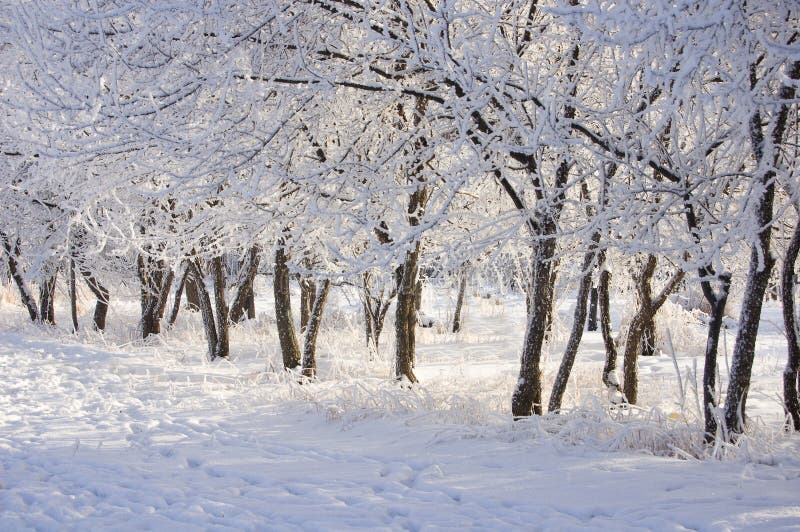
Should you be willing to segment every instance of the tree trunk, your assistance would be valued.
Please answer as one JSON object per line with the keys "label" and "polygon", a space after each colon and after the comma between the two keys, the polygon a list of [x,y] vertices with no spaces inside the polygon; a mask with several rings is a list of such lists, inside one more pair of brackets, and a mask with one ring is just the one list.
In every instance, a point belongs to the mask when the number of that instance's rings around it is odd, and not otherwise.
{"label": "tree trunk", "polygon": [[184,289],[186,298],[186,309],[190,311],[199,311],[201,304],[201,297],[200,293],[197,289],[197,285],[193,282],[187,282]]}
{"label": "tree trunk", "polygon": [[105,330],[107,315],[109,307],[110,295],[108,289],[103,285],[86,269],[81,266],[80,271],[87,285],[92,292],[96,299],[96,303],[93,317],[93,321],[95,329],[101,332]]}
{"label": "tree trunk", "polygon": [[[710,442],[714,439],[717,429],[717,416],[715,410],[717,405],[716,394],[717,357],[719,337],[731,282],[731,275],[723,274],[719,276],[721,284],[719,292],[715,294],[712,289],[709,281],[702,281],[704,294],[711,305],[711,313],[705,354],[703,382],[704,425],[706,441]],[[714,271],[707,267],[701,270],[701,276],[704,271]]]}
{"label": "tree trunk", "polygon": [[174,274],[166,269],[162,261],[152,263],[157,269],[146,274],[146,281],[142,288],[142,315],[140,325],[143,339],[151,335],[160,334],[161,330],[160,322],[165,310],[167,299]]}
{"label": "tree trunk", "polygon": [[174,275],[171,270],[166,267],[163,261],[145,257],[140,255],[137,260],[137,270],[141,286],[140,290],[141,304],[141,315],[140,328],[143,339],[151,335],[160,333],[160,320],[163,315],[169,291]]}
{"label": "tree trunk", "polygon": [[596,255],[595,249],[599,238],[599,233],[592,236],[592,248],[585,254],[582,266],[582,275],[576,300],[573,323],[570,335],[552,391],[548,407],[549,412],[556,412],[560,410],[569,377],[575,360],[582,336],[586,320],[587,310],[587,301],[591,290],[592,272]]}
{"label": "tree trunk", "polygon": [[189,266],[190,270],[187,281],[194,286],[200,304],[199,307],[206,335],[208,350],[208,357],[213,360],[216,354],[218,342],[216,325],[210,296],[205,286],[204,277],[199,260],[195,258],[191,261]]}
{"label": "tree trunk", "polygon": [[70,253],[71,265],[80,273],[96,300],[93,318],[93,326],[95,330],[103,332],[106,325],[106,321],[109,305],[109,290],[104,286],[95,278],[87,264],[87,258],[84,251],[86,232],[78,227],[72,226],[70,233],[71,237],[70,246]]}
{"label": "tree trunk", "polygon": [[[528,321],[523,347],[519,377],[512,398],[512,413],[515,418],[542,414],[542,376],[540,366],[541,352],[549,327],[548,318],[551,314],[554,294],[553,258],[556,246],[556,237],[550,236],[534,244],[535,247]],[[550,234],[555,232],[554,227]]]}
{"label": "tree trunk", "polygon": [[605,252],[601,252],[598,260],[601,269],[598,281],[598,303],[600,315],[600,328],[605,348],[605,361],[602,376],[602,382],[608,387],[610,395],[612,395],[619,391],[619,380],[616,374],[617,362],[618,355],[615,342],[613,338],[611,330],[610,307],[610,289],[611,273],[604,267],[605,256]]}
{"label": "tree trunk", "polygon": [[415,352],[416,312],[416,280],[418,259],[420,247],[418,242],[413,250],[406,252],[404,264],[397,270],[397,282],[398,286],[395,324],[396,338],[395,377],[399,380],[405,378],[412,383],[419,382],[413,371]]}
{"label": "tree trunk", "polygon": [[656,343],[655,330],[655,321],[651,318],[644,323],[642,330],[641,345],[641,356],[655,356],[655,347]]}
{"label": "tree trunk", "polygon": [[363,305],[365,332],[365,339],[367,347],[374,347],[377,349],[373,341],[373,334],[372,329],[373,319],[371,306],[366,296],[363,301]]}
{"label": "tree trunk", "polygon": [[225,269],[222,256],[217,256],[212,259],[211,264],[213,280],[216,323],[216,340],[213,357],[229,358],[229,325],[228,310],[225,291],[226,287],[226,280]]}
{"label": "tree trunk", "polygon": [[295,332],[294,324],[291,309],[290,284],[290,274],[287,263],[288,258],[285,251],[282,239],[278,245],[275,255],[274,276],[273,284],[277,327],[284,365],[285,369],[294,369],[301,364],[300,350]]}
{"label": "tree trunk", "polygon": [[794,271],[797,258],[800,251],[800,220],[798,220],[784,259],[781,278],[781,290],[784,321],[788,347],[787,363],[783,373],[784,405],[792,427],[796,431],[800,431],[800,389],[798,379],[800,375],[800,339],[798,339],[798,325],[795,311],[794,286],[796,277]]}
{"label": "tree trunk", "polygon": [[54,301],[57,275],[57,267],[52,273],[48,273],[41,282],[39,289],[39,301],[40,317],[41,321],[54,325],[55,323]]}
{"label": "tree trunk", "polygon": [[313,306],[317,296],[317,289],[316,285],[312,280],[299,278],[298,282],[301,292],[300,315],[300,331],[302,335],[306,332]]}
{"label": "tree trunk", "polygon": [[189,277],[190,267],[184,264],[181,276],[175,291],[173,303],[168,319],[168,326],[173,326],[177,318],[180,308],[183,293],[187,288],[187,278]]}
{"label": "tree trunk", "polygon": [[457,299],[453,317],[452,330],[453,334],[459,332],[461,328],[461,315],[465,297],[467,277],[467,273],[466,269],[461,269],[459,276],[459,282]]}
{"label": "tree trunk", "polygon": [[158,296],[156,300],[156,306],[155,311],[159,321],[159,328],[160,326],[160,321],[164,316],[172,284],[174,280],[174,271],[170,268],[168,268],[163,276],[161,285],[159,288]]}
{"label": "tree trunk", "polygon": [[251,319],[255,318],[254,299],[254,283],[258,270],[260,259],[260,250],[257,246],[253,246],[248,251],[243,263],[240,268],[240,272],[237,292],[231,305],[230,316],[231,322],[238,323],[242,321],[246,318]]}
{"label": "tree trunk", "polygon": [[638,399],[638,365],[637,361],[640,350],[642,337],[646,323],[653,320],[654,311],[651,305],[652,301],[652,288],[651,284],[657,263],[656,256],[648,254],[640,272],[636,273],[632,272],[635,283],[638,299],[638,307],[630,322],[626,337],[623,359],[623,368],[624,382],[623,389],[627,403],[636,404]]}
{"label": "tree trunk", "polygon": [[[769,225],[760,237],[761,249],[754,245],[751,250],[750,265],[741,310],[738,328],[732,359],[725,409],[725,425],[731,436],[745,430],[745,418],[746,402],[753,362],[755,346],[763,301],[769,277],[775,261],[769,250],[769,236],[763,235],[770,232]],[[759,256],[764,261],[760,266]],[[772,200],[770,200],[770,213]]]}
{"label": "tree trunk", "polygon": [[246,307],[247,311],[246,314],[248,319],[252,320],[256,318],[255,300],[254,293],[254,289],[252,285],[247,295],[246,300]]}
{"label": "tree trunk", "polygon": [[69,287],[70,307],[70,311],[73,327],[73,332],[77,333],[79,329],[77,310],[77,293],[75,267],[75,260],[71,258],[69,264]]}
{"label": "tree trunk", "polygon": [[373,294],[370,288],[370,274],[366,272],[363,276],[363,291],[365,322],[365,332],[367,345],[377,353],[379,346],[379,340],[384,324],[386,315],[393,299],[397,296],[397,285],[396,280],[393,284],[392,288],[389,292],[388,296],[384,297],[386,291],[383,287],[377,296]]}
{"label": "tree trunk", "polygon": [[587,327],[587,331],[598,331],[598,291],[597,287],[592,287],[590,291],[589,302],[589,310]]}
{"label": "tree trunk", "polygon": [[[764,295],[775,260],[770,250],[776,173],[773,168],[764,171],[760,180],[763,188],[760,198],[756,198],[756,222],[759,228],[757,240],[752,243],[749,270],[740,314],[739,327],[732,357],[731,370],[725,405],[725,424],[731,438],[745,430],[745,415],[747,395],[750,383],[754,352]],[[783,103],[778,110],[771,136],[771,149],[767,153],[761,114],[757,109],[750,119],[750,137],[756,161],[760,167],[775,168],[779,166],[780,152],[789,112],[789,103]],[[793,85],[786,84],[780,88],[780,99],[786,102],[794,99],[795,89]],[[800,80],[800,61],[795,61],[787,71],[790,80]],[[756,65],[752,65],[750,71],[751,89],[757,85]]]}
{"label": "tree trunk", "polygon": [[304,376],[311,378],[316,378],[316,344],[322,316],[324,308],[328,295],[331,283],[329,279],[325,279],[320,290],[315,290],[315,297],[310,314],[305,336],[302,367],[302,372]]}
{"label": "tree trunk", "polygon": [[638,275],[634,275],[639,302],[639,307],[631,321],[626,339],[624,354],[624,383],[623,390],[626,400],[631,404],[636,404],[638,400],[638,357],[642,348],[642,338],[648,323],[653,321],[657,312],[666,300],[670,293],[674,290],[684,277],[684,272],[679,270],[670,279],[657,297],[653,299],[651,282],[657,263],[655,256],[649,254],[641,271]]}
{"label": "tree trunk", "polygon": [[19,255],[19,247],[18,243],[12,244],[10,240],[5,233],[0,232],[0,239],[2,242],[7,261],[8,270],[18,289],[22,303],[26,308],[32,321],[38,321],[40,316],[37,304],[24,279],[18,259]]}
{"label": "tree trunk", "polygon": [[[396,333],[395,376],[397,380],[407,379],[411,383],[419,382],[414,372],[416,349],[415,339],[418,309],[421,302],[421,287],[418,269],[421,246],[420,240],[416,240],[413,249],[406,251],[403,264],[396,271],[397,296],[395,329]],[[409,196],[406,213],[409,226],[413,228],[419,226],[429,198],[430,191],[422,174],[424,167],[431,159],[424,160],[418,156],[427,151],[428,141],[424,132],[420,131],[413,142],[414,163],[407,169],[408,182],[413,185],[414,189]],[[411,121],[415,127],[419,126],[426,112],[428,100],[417,96]],[[401,104],[397,106],[401,120],[408,121]],[[405,155],[413,155],[407,151]]]}

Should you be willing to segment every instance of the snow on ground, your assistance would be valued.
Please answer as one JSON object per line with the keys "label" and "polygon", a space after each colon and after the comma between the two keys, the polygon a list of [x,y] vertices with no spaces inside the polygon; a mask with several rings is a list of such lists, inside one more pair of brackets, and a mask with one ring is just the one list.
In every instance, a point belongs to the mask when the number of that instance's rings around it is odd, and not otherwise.
{"label": "snow on ground", "polygon": [[[198,318],[184,313],[177,328],[146,344],[131,340],[135,302],[115,305],[107,335],[39,329],[25,322],[22,309],[5,303],[0,309],[0,488],[0,530],[114,529],[197,530],[487,529],[614,530],[800,530],[800,446],[797,435],[782,434],[779,379],[786,348],[779,331],[768,322],[779,323],[779,308],[767,307],[748,406],[756,429],[736,447],[703,451],[697,440],[692,352],[676,353],[685,393],[681,395],[672,356],[665,355],[642,361],[643,408],[622,412],[608,409],[598,382],[603,346],[597,333],[587,333],[567,398],[569,413],[514,423],[507,412],[517,371],[524,315],[521,299],[470,298],[464,333],[453,335],[436,326],[419,330],[418,387],[402,387],[389,380],[389,348],[372,360],[363,348],[352,295],[339,293],[320,337],[320,382],[302,384],[279,370],[279,355],[268,301],[258,301],[259,319],[233,331],[233,360],[207,363]],[[438,292],[428,300],[429,314],[444,323],[451,305],[446,292]],[[549,350],[544,380],[551,381],[561,355],[557,344]],[[571,312],[568,299],[558,310],[564,320]],[[391,326],[387,324],[386,346],[391,346]],[[731,348],[735,331],[726,333]]]}

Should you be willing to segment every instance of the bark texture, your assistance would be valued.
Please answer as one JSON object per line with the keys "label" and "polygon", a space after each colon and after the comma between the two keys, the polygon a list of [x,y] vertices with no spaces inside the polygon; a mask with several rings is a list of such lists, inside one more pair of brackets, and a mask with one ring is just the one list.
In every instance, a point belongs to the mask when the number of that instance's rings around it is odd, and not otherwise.
{"label": "bark texture", "polygon": [[93,323],[96,330],[101,331],[105,329],[110,297],[109,290],[87,269],[81,266],[80,271],[84,280],[96,299],[95,309],[93,315]]}
{"label": "bark texture", "polygon": [[515,418],[542,414],[542,377],[540,364],[541,352],[549,326],[549,319],[553,302],[554,292],[552,269],[554,265],[552,261],[556,245],[556,238],[552,236],[542,241],[535,246],[528,321],[524,340],[519,377],[512,398],[512,413]]}
{"label": "bark texture", "polygon": [[587,302],[591,288],[592,272],[596,255],[595,247],[600,235],[596,233],[593,237],[593,248],[585,254],[582,266],[582,274],[577,295],[571,332],[554,384],[548,406],[549,412],[556,412],[561,409],[563,398],[580,343],[586,321],[587,311]]}
{"label": "bark texture", "polygon": [[461,329],[461,316],[465,298],[467,279],[467,270],[463,268],[459,275],[458,293],[453,317],[452,330],[453,333],[458,333]]}
{"label": "bark texture", "polygon": [[598,291],[597,287],[592,287],[590,292],[589,301],[589,306],[587,327],[587,331],[598,331]]}
{"label": "bark texture", "polygon": [[187,286],[187,280],[189,277],[190,267],[186,264],[184,264],[174,295],[173,304],[168,319],[168,325],[173,326],[179,313],[182,296]]}
{"label": "bark texture", "polygon": [[317,294],[317,288],[315,283],[310,279],[299,278],[298,281],[301,293],[300,310],[300,331],[302,335],[306,332]]}
{"label": "bark texture", "polygon": [[[701,283],[704,294],[711,307],[711,312],[704,361],[703,387],[704,425],[706,441],[711,442],[715,437],[718,428],[716,409],[717,405],[716,392],[717,360],[719,337],[731,283],[731,276],[727,274],[720,274],[719,279],[721,285],[719,290],[715,292],[711,286],[710,281],[704,279]],[[713,274],[712,267],[708,266],[701,269],[701,276],[705,273]]]}
{"label": "bark texture", "polygon": [[[754,351],[763,300],[775,260],[771,253],[771,227],[775,189],[776,168],[780,161],[780,153],[789,114],[789,101],[796,97],[794,83],[783,85],[780,90],[780,99],[784,101],[775,115],[771,135],[764,136],[761,112],[756,110],[750,119],[750,137],[756,161],[760,167],[767,167],[762,172],[760,180],[763,192],[756,200],[755,218],[759,228],[756,240],[751,245],[750,263],[731,366],[731,372],[727,391],[724,417],[729,439],[744,431],[746,424],[745,413],[754,355]],[[800,61],[795,61],[786,72],[791,80],[800,80]],[[756,65],[752,65],[750,71],[751,89],[758,84]],[[766,139],[770,141],[767,147]]]}
{"label": "bark texture", "polygon": [[201,298],[200,293],[197,289],[197,285],[193,282],[187,282],[184,289],[185,294],[186,298],[186,309],[190,311],[199,311],[201,303],[200,300]]}
{"label": "bark texture", "polygon": [[404,263],[397,271],[397,282],[398,286],[395,323],[396,339],[395,368],[395,376],[398,380],[405,378],[412,383],[419,382],[413,371],[415,360],[415,334],[417,321],[416,316],[416,278],[418,266],[419,245],[418,242],[414,249],[406,253]]}
{"label": "bark texture", "polygon": [[8,270],[17,287],[23,304],[26,308],[32,321],[39,321],[39,308],[34,297],[25,281],[21,266],[19,262],[19,243],[16,241],[12,242],[10,238],[4,233],[0,231],[0,240],[2,240],[3,250],[6,257]]}
{"label": "bark texture", "polygon": [[213,278],[216,327],[216,334],[217,336],[212,358],[227,358],[229,355],[229,328],[228,309],[226,301],[226,278],[225,269],[222,256],[216,256],[211,261],[211,266]]}
{"label": "bark texture", "polygon": [[193,285],[198,297],[200,310],[206,337],[208,349],[208,358],[213,359],[216,355],[218,343],[217,328],[210,296],[206,288],[202,268],[199,259],[194,258],[190,263],[190,271],[188,275],[187,281]]}
{"label": "bark texture", "polygon": [[39,288],[39,301],[40,321],[48,323],[52,325],[56,324],[55,317],[54,304],[57,275],[57,269],[53,267],[42,279]]}
{"label": "bark texture", "polygon": [[137,260],[137,271],[140,282],[141,314],[140,327],[142,338],[146,338],[151,335],[160,333],[160,321],[163,317],[172,282],[174,278],[174,272],[161,260],[157,260],[140,254]]}
{"label": "bark texture", "polygon": [[[524,165],[533,182],[537,201],[537,207],[533,216],[527,218],[527,225],[531,233],[533,250],[533,268],[529,291],[528,320],[521,358],[519,377],[512,398],[512,413],[515,418],[542,414],[542,395],[541,350],[550,328],[557,268],[555,257],[558,224],[566,199],[565,192],[571,167],[568,153],[563,156],[557,168],[552,186],[547,194],[535,157],[530,154],[511,152],[511,157]],[[517,209],[526,211],[524,203],[507,179],[499,178],[500,182]],[[577,72],[569,71],[566,80],[570,87],[568,93],[574,98],[577,90]],[[576,45],[571,48],[568,65],[571,70],[579,58],[580,47]],[[564,109],[564,119],[573,120],[576,110],[568,104]]]}
{"label": "bark texture", "polygon": [[230,317],[231,322],[238,323],[246,319],[252,319],[255,317],[254,304],[254,284],[257,273],[260,260],[260,250],[257,246],[253,246],[248,251],[240,267],[240,272],[237,291],[235,296],[231,304]]}
{"label": "bark texture", "polygon": [[367,345],[371,352],[377,353],[379,346],[379,341],[384,325],[386,315],[392,302],[395,298],[397,294],[397,283],[394,282],[391,289],[386,289],[383,285],[379,291],[372,287],[372,274],[368,273],[364,273],[362,277],[362,285],[363,303],[365,319],[365,333]]}
{"label": "bark texture", "polygon": [[787,363],[783,375],[784,405],[793,430],[800,431],[800,381],[800,340],[798,336],[798,330],[797,315],[795,311],[794,287],[795,281],[795,263],[800,252],[800,220],[798,220],[784,259],[781,278],[781,292],[783,309],[783,315],[788,347]]}
{"label": "bark texture", "polygon": [[647,255],[642,270],[634,275],[638,299],[638,309],[631,320],[626,338],[624,354],[624,381],[623,390],[626,400],[631,404],[636,404],[638,400],[638,358],[642,349],[642,338],[649,323],[653,322],[657,312],[666,301],[669,295],[683,279],[685,272],[679,270],[669,279],[657,297],[652,296],[652,279],[657,263],[656,257],[652,255]]}
{"label": "bark texture", "polygon": [[75,263],[74,259],[70,259],[69,264],[69,288],[70,308],[70,312],[73,328],[73,332],[78,332],[79,328],[77,309],[77,291],[76,282]]}
{"label": "bark texture", "polygon": [[315,291],[315,298],[313,302],[305,335],[302,366],[302,372],[304,376],[311,378],[316,377],[316,351],[317,339],[324,309],[327,299],[331,283],[327,278],[322,284],[319,290]]}
{"label": "bark texture", "polygon": [[301,354],[295,331],[291,308],[290,283],[290,274],[287,263],[288,259],[284,247],[284,243],[280,241],[275,254],[273,288],[275,304],[276,320],[284,367],[288,369],[297,368],[301,363]]}
{"label": "bark texture", "polygon": [[612,394],[619,391],[619,382],[616,373],[618,355],[615,341],[612,335],[610,313],[610,291],[611,273],[607,270],[603,268],[604,257],[605,253],[603,251],[599,260],[601,264],[601,270],[598,281],[598,302],[600,317],[599,323],[605,349],[605,359],[602,377],[602,381],[609,389]]}

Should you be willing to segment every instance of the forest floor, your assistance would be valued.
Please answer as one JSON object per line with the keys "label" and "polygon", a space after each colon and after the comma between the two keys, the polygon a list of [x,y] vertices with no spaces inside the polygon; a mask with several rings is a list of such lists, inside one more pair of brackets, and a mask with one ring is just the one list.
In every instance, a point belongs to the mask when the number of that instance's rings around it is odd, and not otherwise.
{"label": "forest floor", "polygon": [[[199,318],[183,311],[175,328],[148,342],[135,341],[136,301],[112,302],[108,333],[68,333],[65,309],[59,309],[60,327],[44,329],[25,322],[23,308],[0,301],[0,452],[0,530],[145,530],[397,530],[477,529],[620,530],[800,530],[800,436],[782,432],[780,377],[785,358],[779,308],[768,305],[764,311],[748,408],[753,430],[736,445],[705,448],[700,441],[696,383],[702,363],[702,323],[674,309],[667,319],[675,352],[641,360],[641,407],[621,409],[610,406],[599,382],[603,353],[599,333],[586,333],[562,413],[514,423],[508,413],[526,315],[520,296],[469,297],[463,333],[444,333],[453,298],[445,289],[426,294],[426,311],[440,323],[429,329],[419,329],[417,371],[421,384],[405,388],[390,379],[392,334],[389,322],[380,355],[370,357],[364,348],[355,293],[339,290],[333,296],[319,342],[320,380],[303,384],[281,370],[270,300],[257,300],[258,318],[232,331],[232,359],[207,362]],[[547,349],[544,376],[548,389],[557,368],[574,301],[560,302],[555,338]],[[726,354],[720,353],[722,390],[726,379]],[[727,352],[731,350],[736,329],[725,332]],[[81,323],[88,326],[88,307]]]}

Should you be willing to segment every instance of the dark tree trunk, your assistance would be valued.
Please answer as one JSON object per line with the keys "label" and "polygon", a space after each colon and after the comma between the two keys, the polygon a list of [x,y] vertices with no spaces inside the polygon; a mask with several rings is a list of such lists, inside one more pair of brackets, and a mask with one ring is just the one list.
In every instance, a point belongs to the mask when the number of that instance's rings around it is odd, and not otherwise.
{"label": "dark tree trunk", "polygon": [[[542,414],[542,377],[540,365],[542,348],[549,328],[548,318],[551,314],[554,292],[552,267],[554,267],[553,258],[556,246],[556,238],[551,236],[536,243],[534,257],[528,321],[523,347],[519,377],[512,398],[512,413],[515,418]],[[549,234],[554,234],[555,227]]]}
{"label": "dark tree trunk", "polygon": [[[418,267],[421,250],[421,244],[418,239],[411,250],[406,251],[403,264],[396,270],[397,297],[395,327],[396,335],[395,366],[395,376],[397,380],[407,379],[411,383],[419,382],[413,371],[415,364],[416,346],[415,339],[418,309],[421,302],[421,285],[419,281]],[[413,143],[415,161],[408,172],[409,182],[415,187],[409,198],[407,210],[407,218],[410,227],[418,227],[424,214],[430,191],[422,176],[423,166],[432,159],[424,160],[418,156],[427,151],[428,146],[427,137],[420,131]],[[417,96],[412,122],[415,127],[419,126],[426,111],[428,100]],[[407,120],[401,106],[397,107],[402,120]]]}
{"label": "dark tree trunk", "polygon": [[643,267],[639,273],[632,272],[638,298],[638,307],[630,322],[626,336],[623,359],[623,368],[624,382],[623,389],[627,403],[636,404],[638,399],[638,364],[637,360],[640,353],[641,343],[645,325],[647,321],[652,321],[654,313],[652,306],[652,279],[657,263],[655,256],[651,254],[646,257]]}
{"label": "dark tree trunk", "polygon": [[222,256],[217,256],[212,259],[211,264],[213,280],[217,339],[212,358],[228,358],[229,354],[229,326],[228,309],[226,301],[226,278],[225,269]]}
{"label": "dark tree trunk", "polygon": [[200,310],[201,302],[201,297],[200,293],[197,289],[197,285],[193,282],[187,282],[184,289],[186,298],[186,309],[190,311],[196,311]]}
{"label": "dark tree trunk", "polygon": [[184,265],[178,284],[175,291],[173,303],[168,319],[168,326],[173,326],[177,318],[180,308],[183,293],[187,288],[187,279],[189,276],[190,268],[188,265]]}
{"label": "dark tree trunk", "polygon": [[187,283],[193,285],[199,300],[199,307],[206,335],[208,350],[208,355],[211,360],[215,357],[218,344],[217,331],[211,300],[205,285],[203,273],[198,259],[195,259],[190,262]]}
{"label": "dark tree trunk", "polygon": [[418,242],[413,251],[406,252],[404,264],[397,270],[397,282],[398,286],[395,324],[396,338],[395,377],[399,380],[405,378],[412,383],[419,382],[413,371],[415,360],[416,302],[416,280],[418,260],[420,248]]}
{"label": "dark tree trunk", "polygon": [[38,321],[40,318],[39,309],[35,300],[26,283],[18,260],[19,254],[19,247],[18,243],[12,244],[10,240],[5,233],[0,232],[0,239],[2,242],[7,261],[8,270],[18,289],[22,303],[26,308],[32,321]]}
{"label": "dark tree trunk", "polygon": [[93,318],[94,328],[99,331],[104,331],[106,324],[106,320],[110,301],[108,289],[103,285],[86,269],[81,267],[80,271],[87,285],[92,292],[96,299],[96,303]]}
{"label": "dark tree trunk", "polygon": [[160,323],[166,307],[166,304],[174,274],[165,267],[162,261],[158,261],[155,265],[159,269],[147,274],[147,285],[143,286],[142,295],[142,311],[141,326],[142,338],[146,338],[151,335],[160,334],[161,330]]}
{"label": "dark tree trunk", "polygon": [[71,237],[70,254],[71,262],[83,278],[96,300],[93,318],[93,325],[96,331],[104,331],[106,325],[106,321],[109,305],[109,290],[99,282],[94,276],[87,264],[88,261],[84,251],[86,232],[78,227],[73,227],[71,231]]}
{"label": "dark tree trunk", "polygon": [[461,328],[461,315],[465,297],[467,278],[467,273],[466,269],[462,269],[459,275],[459,282],[457,299],[453,317],[452,330],[453,334],[459,332]]}
{"label": "dark tree trunk", "polygon": [[273,283],[277,329],[282,353],[283,361],[285,369],[293,369],[301,365],[301,355],[295,331],[291,308],[290,283],[290,274],[287,263],[288,259],[284,247],[284,242],[280,241],[278,245],[275,256],[274,275]]}
{"label": "dark tree trunk", "polygon": [[396,297],[397,291],[397,286],[396,281],[388,294],[385,298],[385,288],[381,288],[380,293],[374,296],[370,288],[370,274],[366,272],[363,276],[363,291],[365,322],[366,345],[377,352],[379,345],[380,336],[384,326],[385,318],[392,301]]}
{"label": "dark tree trunk", "polygon": [[589,310],[587,328],[588,331],[598,331],[598,291],[597,287],[592,287],[590,291],[589,302]]}
{"label": "dark tree trunk", "polygon": [[316,345],[322,316],[324,308],[328,295],[331,283],[329,279],[326,279],[319,290],[315,290],[315,297],[313,302],[305,335],[302,368],[303,375],[310,378],[316,378]]}
{"label": "dark tree trunk", "polygon": [[159,321],[164,317],[165,312],[172,284],[174,280],[174,271],[170,268],[168,268],[163,276],[156,303],[156,307],[155,311]]}
{"label": "dark tree trunk", "polygon": [[[764,190],[756,202],[756,222],[759,228],[758,238],[751,245],[750,263],[731,366],[731,370],[724,411],[726,428],[729,432],[729,439],[744,431],[747,394],[750,383],[754,352],[764,295],[775,260],[770,250],[776,172],[773,168],[764,171],[760,180]],[[784,101],[777,112],[771,139],[772,153],[766,153],[761,113],[757,110],[752,116],[750,122],[750,137],[756,161],[760,167],[768,157],[765,167],[774,168],[779,166],[780,152],[789,113],[789,102],[795,98],[795,87],[787,84],[780,88],[780,99]],[[800,80],[800,61],[795,61],[787,71],[790,80]],[[757,85],[756,65],[752,65],[750,72],[751,89]]]}
{"label": "dark tree trunk", "polygon": [[54,301],[57,275],[57,268],[56,270],[44,277],[39,288],[39,305],[41,321],[54,325],[55,323]]}
{"label": "dark tree trunk", "polygon": [[[512,413],[515,419],[533,414],[542,415],[542,395],[541,352],[545,339],[549,333],[552,320],[554,290],[557,273],[557,264],[555,257],[558,224],[566,197],[566,189],[571,166],[568,156],[563,157],[558,166],[552,188],[553,199],[546,199],[542,191],[543,185],[535,157],[529,154],[511,153],[512,157],[526,165],[536,189],[537,201],[545,204],[538,208],[537,216],[528,218],[527,224],[534,239],[532,285],[529,290],[528,320],[521,358],[519,377],[512,398]],[[509,182],[503,178],[500,182],[518,209],[524,210],[524,204]],[[576,45],[571,49],[569,66],[574,67],[579,57],[580,48]],[[575,96],[577,89],[575,73],[571,71],[567,76],[572,85],[569,94]],[[568,121],[575,117],[575,108],[569,105],[564,108],[564,116]]]}
{"label": "dark tree trunk", "polygon": [[552,391],[548,407],[549,412],[556,412],[560,410],[569,377],[575,360],[582,336],[586,320],[587,301],[591,290],[592,272],[596,255],[595,249],[599,238],[599,234],[594,234],[591,249],[585,254],[582,266],[582,275],[577,295],[573,323],[570,335]]}
{"label": "dark tree trunk", "polygon": [[800,391],[798,379],[800,375],[800,339],[798,339],[798,330],[797,317],[795,311],[794,289],[795,277],[795,263],[800,252],[800,221],[799,219],[784,258],[781,279],[781,290],[784,321],[788,347],[787,363],[783,375],[784,401],[785,409],[791,423],[792,428],[796,431],[800,431]]}
{"label": "dark tree trunk", "polygon": [[246,311],[247,318],[251,320],[256,318],[255,300],[253,287],[251,285],[251,289],[248,292],[246,300],[247,313]]}
{"label": "dark tree trunk", "polygon": [[600,317],[600,328],[605,348],[605,361],[602,376],[602,382],[608,387],[611,394],[619,391],[619,380],[616,373],[618,355],[615,342],[612,334],[610,312],[610,291],[611,273],[604,266],[605,256],[605,252],[601,252],[598,260],[601,269],[598,281],[598,302]]}
{"label": "dark tree trunk", "polygon": [[[740,315],[739,324],[732,359],[729,383],[727,391],[725,410],[725,423],[731,435],[744,432],[746,403],[753,363],[755,346],[762,307],[768,280],[775,261],[769,251],[769,236],[763,236],[770,232],[769,225],[760,238],[762,247],[760,252],[755,244],[751,250],[750,265]],[[759,255],[764,262],[759,267]],[[770,198],[770,217],[772,200]]]}
{"label": "dark tree trunk", "polygon": [[301,291],[300,314],[300,331],[302,335],[306,332],[310,317],[312,312],[313,306],[317,296],[317,289],[316,285],[312,280],[308,279],[299,278],[298,282]]}
{"label": "dark tree trunk", "polygon": [[642,347],[642,338],[648,323],[653,321],[657,312],[669,295],[682,280],[685,274],[682,270],[677,271],[667,283],[657,297],[653,298],[651,282],[657,263],[655,256],[649,254],[641,271],[634,275],[639,302],[639,306],[631,321],[626,338],[624,354],[624,381],[623,390],[626,400],[631,404],[636,404],[638,400],[638,360]]}
{"label": "dark tree trunk", "polygon": [[79,329],[77,310],[77,289],[76,284],[75,261],[74,259],[70,259],[69,266],[69,287],[70,307],[70,311],[73,327],[73,332],[77,333]]}
{"label": "dark tree trunk", "polygon": [[163,316],[167,299],[174,274],[165,265],[163,261],[145,257],[140,255],[137,260],[137,270],[141,286],[141,315],[140,328],[143,339],[151,335],[160,333],[160,320]]}
{"label": "dark tree trunk", "polygon": [[655,356],[655,347],[656,343],[655,328],[655,321],[651,318],[646,320],[642,329],[641,346],[641,356]]}
{"label": "dark tree trunk", "polygon": [[[717,417],[715,411],[717,405],[716,396],[716,385],[718,342],[732,277],[726,273],[719,276],[721,287],[718,293],[714,293],[709,280],[705,280],[701,282],[705,296],[711,306],[711,313],[705,355],[703,381],[704,426],[707,442],[713,441],[717,430]],[[701,275],[705,272],[711,272],[710,267],[701,269]]]}
{"label": "dark tree trunk", "polygon": [[365,339],[367,347],[374,346],[373,339],[373,334],[372,330],[373,318],[371,314],[371,307],[369,302],[366,296],[363,302],[364,321],[365,327]]}
{"label": "dark tree trunk", "polygon": [[255,318],[254,299],[254,283],[258,270],[260,259],[260,250],[257,246],[253,246],[248,251],[243,263],[240,267],[240,272],[237,292],[231,305],[230,316],[231,322],[238,323],[242,321],[246,318],[251,319]]}

